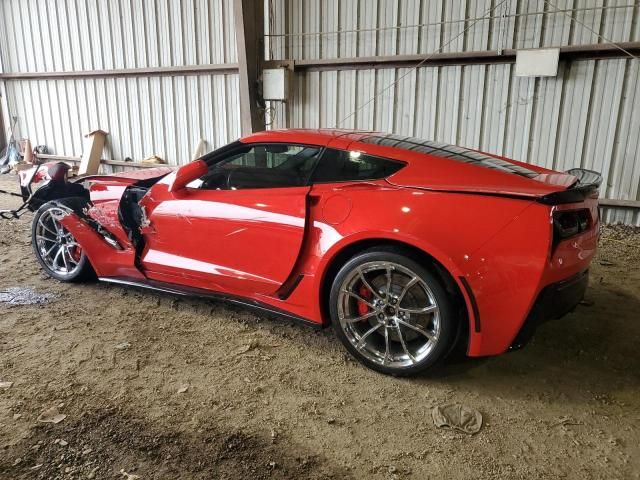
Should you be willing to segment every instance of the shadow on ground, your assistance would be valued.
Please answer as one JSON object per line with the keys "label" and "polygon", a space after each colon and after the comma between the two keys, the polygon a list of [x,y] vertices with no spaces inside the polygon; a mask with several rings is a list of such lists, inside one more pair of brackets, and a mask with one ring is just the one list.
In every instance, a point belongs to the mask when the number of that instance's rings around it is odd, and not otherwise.
{"label": "shadow on ground", "polygon": [[239,479],[351,478],[349,474],[338,467],[327,465],[326,459],[317,455],[290,453],[290,448],[282,449],[276,439],[263,438],[240,431],[226,431],[211,423],[181,432],[163,430],[137,416],[133,416],[114,406],[87,411],[57,425],[45,424],[34,427],[28,438],[5,450],[0,461],[0,478],[12,479],[95,478],[126,478],[121,471],[148,479],[201,479],[222,478],[232,480]]}
{"label": "shadow on ground", "polygon": [[531,342],[522,349],[507,353],[501,356],[482,358],[457,357],[438,370],[414,381],[421,383],[436,382],[457,384],[478,381],[485,385],[508,384],[512,387],[502,391],[513,396],[534,394],[536,385],[546,389],[550,384],[562,394],[572,394],[578,389],[612,393],[621,388],[625,389],[637,387],[640,383],[640,352],[637,348],[639,325],[640,300],[618,289],[597,284],[590,287],[585,302],[577,307],[575,311],[560,319],[550,321],[540,325]]}

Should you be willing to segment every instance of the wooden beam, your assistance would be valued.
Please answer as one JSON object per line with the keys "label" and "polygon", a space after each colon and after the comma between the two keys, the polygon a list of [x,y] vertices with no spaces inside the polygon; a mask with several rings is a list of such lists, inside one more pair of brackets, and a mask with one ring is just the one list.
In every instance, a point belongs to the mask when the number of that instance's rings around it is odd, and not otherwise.
{"label": "wooden beam", "polygon": [[8,80],[15,79],[34,79],[38,80],[49,79],[56,79],[93,78],[152,76],[175,76],[196,75],[215,74],[238,73],[238,63],[226,63],[224,64],[210,64],[175,66],[121,69],[99,70],[63,71],[43,72],[10,72],[4,73],[0,72],[0,79],[4,79]]}
{"label": "wooden beam", "polygon": [[264,58],[263,38],[264,30],[264,0],[234,0],[234,14],[239,71],[240,117],[242,135],[265,129],[264,115],[260,115],[258,103],[260,98],[259,86],[258,82]]}
{"label": "wooden beam", "polygon": [[84,145],[82,158],[79,167],[78,172],[80,175],[87,174],[97,174],[101,163],[101,156],[108,133],[106,131],[98,129],[84,135]]}

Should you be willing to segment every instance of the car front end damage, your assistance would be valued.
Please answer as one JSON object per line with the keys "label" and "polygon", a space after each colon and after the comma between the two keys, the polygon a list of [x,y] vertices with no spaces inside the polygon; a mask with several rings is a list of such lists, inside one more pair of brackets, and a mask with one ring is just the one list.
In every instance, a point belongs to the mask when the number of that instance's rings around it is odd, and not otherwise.
{"label": "car front end damage", "polygon": [[101,276],[126,275],[135,278],[143,278],[139,271],[134,265],[136,230],[122,227],[133,223],[138,217],[139,206],[137,202],[152,185],[172,171],[169,167],[147,169],[141,172],[124,172],[119,174],[90,176],[73,179],[68,178],[69,166],[62,162],[49,162],[19,172],[20,193],[1,191],[3,193],[21,197],[24,202],[18,208],[0,211],[0,217],[4,219],[16,219],[28,212],[35,212],[44,205],[48,204],[56,206],[52,211],[56,221],[71,233],[88,257],[96,273]]}
{"label": "car front end damage", "polygon": [[44,204],[51,201],[69,198],[75,198],[86,203],[90,201],[90,194],[88,189],[84,186],[82,181],[74,181],[69,179],[69,165],[63,162],[49,162],[40,165],[36,165],[29,169],[20,171],[18,174],[20,193],[1,191],[3,193],[22,198],[23,204],[16,209],[0,210],[0,217],[7,219],[15,219],[27,212],[35,212]]}
{"label": "car front end damage", "polygon": [[[441,189],[415,181],[404,185],[397,179],[387,191],[389,228],[384,227],[383,216],[378,219],[378,228],[388,232],[411,231],[416,239],[429,240],[430,244],[415,243],[416,247],[430,254],[448,270],[459,285],[469,318],[468,356],[495,355],[522,345],[540,321],[561,316],[574,308],[583,297],[588,281],[588,267],[596,251],[599,227],[597,196],[601,178],[597,173],[584,170],[573,170],[566,173],[539,173],[545,179],[529,180],[526,191],[490,191],[488,186],[480,191],[460,191],[449,186]],[[149,283],[140,264],[146,241],[140,230],[148,227],[143,198],[150,199],[149,189],[170,172],[168,168],[152,171],[88,177],[75,182],[38,172],[39,168],[24,177],[25,210],[35,210],[46,203],[54,202],[59,209],[57,221],[77,240],[100,280],[124,279],[141,284]],[[286,302],[286,311],[315,321],[321,319],[323,313],[310,304],[304,280]],[[360,222],[370,205],[370,193],[361,188],[348,191],[354,222],[340,228],[346,239],[353,229],[363,228]],[[472,196],[491,214],[489,218],[480,218],[468,209],[467,199]],[[417,218],[429,218],[429,222],[398,228],[400,218],[410,223]],[[391,195],[401,200],[403,216],[398,217]],[[31,186],[49,176],[48,182],[35,191]],[[454,224],[450,222],[453,212],[459,212],[459,221]],[[431,227],[439,222],[448,227],[442,231]],[[367,206],[358,214],[360,197]],[[309,249],[316,245],[314,238],[308,237]],[[475,228],[483,235],[466,235]],[[446,212],[437,210],[446,201]]]}
{"label": "car front end damage", "polygon": [[12,196],[19,197],[24,201],[17,209],[6,209],[0,210],[0,217],[7,220],[16,219],[28,212],[37,210],[47,199],[50,194],[46,190],[42,191],[36,195],[35,193],[42,184],[51,181],[51,177],[50,170],[63,171],[69,167],[65,164],[58,165],[54,162],[50,162],[41,165],[37,165],[29,169],[20,171],[18,174],[20,194],[13,192],[2,190],[0,192]]}

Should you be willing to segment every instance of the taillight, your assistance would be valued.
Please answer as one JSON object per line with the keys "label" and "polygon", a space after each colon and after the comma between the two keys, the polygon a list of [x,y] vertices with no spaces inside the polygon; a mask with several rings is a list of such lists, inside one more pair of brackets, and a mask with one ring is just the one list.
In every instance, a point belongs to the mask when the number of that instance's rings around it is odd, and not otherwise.
{"label": "taillight", "polygon": [[590,226],[591,220],[590,211],[587,209],[582,209],[578,210],[562,210],[554,212],[553,216],[554,234],[554,243],[575,236],[588,230]]}

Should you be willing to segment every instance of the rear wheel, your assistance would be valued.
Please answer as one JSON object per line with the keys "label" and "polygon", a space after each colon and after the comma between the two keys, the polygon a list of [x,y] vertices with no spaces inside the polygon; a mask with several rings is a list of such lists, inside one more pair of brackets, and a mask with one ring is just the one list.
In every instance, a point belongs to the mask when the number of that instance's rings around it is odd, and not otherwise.
{"label": "rear wheel", "polygon": [[330,295],[330,310],[334,330],[349,352],[368,367],[387,374],[400,375],[411,375],[423,371],[432,366],[449,352],[457,329],[456,315],[450,298],[438,277],[397,248],[380,248],[366,251],[356,256],[344,265],[335,278]]}
{"label": "rear wheel", "polygon": [[47,274],[56,279],[70,282],[83,280],[89,278],[93,272],[90,264],[84,252],[72,234],[60,223],[60,219],[67,213],[55,203],[51,202],[42,206],[35,214],[32,227],[32,246],[37,259]]}

